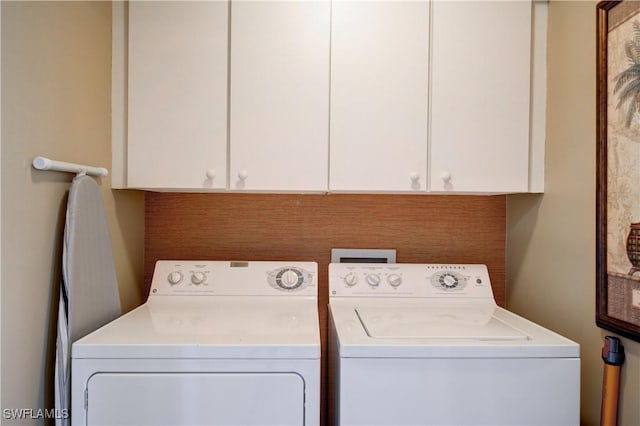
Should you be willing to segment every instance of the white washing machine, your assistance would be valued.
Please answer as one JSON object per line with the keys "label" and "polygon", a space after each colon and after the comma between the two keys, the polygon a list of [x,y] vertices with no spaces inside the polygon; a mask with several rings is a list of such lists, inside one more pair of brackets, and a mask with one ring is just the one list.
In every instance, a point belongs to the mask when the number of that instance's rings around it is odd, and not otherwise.
{"label": "white washing machine", "polygon": [[149,297],[146,303],[76,342],[72,345],[72,425],[80,425],[318,425],[320,397],[320,339],[317,306],[317,264],[309,262],[160,261],[156,264]]}
{"label": "white washing machine", "polygon": [[570,340],[497,306],[494,300],[487,268],[483,265],[366,264],[329,264],[330,312],[329,361],[334,381],[333,408],[337,425],[494,425],[579,425],[580,347]]}

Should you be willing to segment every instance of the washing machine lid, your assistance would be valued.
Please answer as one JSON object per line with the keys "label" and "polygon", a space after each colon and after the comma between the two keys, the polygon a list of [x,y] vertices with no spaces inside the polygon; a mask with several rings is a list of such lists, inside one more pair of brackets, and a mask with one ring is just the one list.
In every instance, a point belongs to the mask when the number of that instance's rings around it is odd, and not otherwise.
{"label": "washing machine lid", "polygon": [[502,308],[492,303],[445,303],[441,301],[435,303],[393,300],[331,300],[329,307],[332,326],[335,330],[337,349],[341,358],[434,358],[438,357],[461,358],[484,358],[579,357],[579,346],[574,342]]}
{"label": "washing machine lid", "polygon": [[426,339],[467,340],[473,339],[483,341],[527,340],[530,336],[493,316],[493,309],[478,307],[470,307],[466,309],[457,309],[434,307],[427,310],[421,307],[388,308],[364,306],[355,308],[356,314],[369,337],[380,339]]}
{"label": "washing machine lid", "polygon": [[315,359],[320,358],[320,339],[316,299],[311,298],[227,297],[215,297],[204,300],[187,296],[176,296],[151,300],[103,327],[73,343],[72,358],[131,358],[142,359],[165,358],[185,358],[208,359],[216,358]]}

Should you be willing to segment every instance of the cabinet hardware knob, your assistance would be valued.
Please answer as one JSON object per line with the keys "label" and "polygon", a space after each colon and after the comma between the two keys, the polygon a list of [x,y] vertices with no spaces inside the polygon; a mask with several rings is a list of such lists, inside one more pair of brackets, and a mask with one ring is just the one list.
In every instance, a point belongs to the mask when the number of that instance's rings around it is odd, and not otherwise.
{"label": "cabinet hardware knob", "polygon": [[450,172],[446,171],[444,172],[442,172],[441,177],[443,181],[447,183],[450,182],[452,177]]}
{"label": "cabinet hardware knob", "polygon": [[416,182],[420,179],[420,175],[416,172],[411,172],[409,176],[411,180],[411,181]]}
{"label": "cabinet hardware knob", "polygon": [[247,170],[241,170],[238,174],[238,178],[243,181],[247,179],[248,175],[248,174]]}
{"label": "cabinet hardware knob", "polygon": [[206,171],[206,175],[207,179],[212,180],[216,177],[216,170],[214,169],[209,169]]}

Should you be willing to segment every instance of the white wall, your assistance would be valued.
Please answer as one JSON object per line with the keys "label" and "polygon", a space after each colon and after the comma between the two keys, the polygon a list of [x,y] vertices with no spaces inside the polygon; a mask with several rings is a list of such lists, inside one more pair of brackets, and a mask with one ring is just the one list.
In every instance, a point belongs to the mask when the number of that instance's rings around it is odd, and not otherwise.
{"label": "white wall", "polygon": [[[595,244],[596,136],[595,132],[596,94],[596,1],[552,1],[549,5],[546,171],[545,194],[508,196],[507,287],[507,304],[509,308],[578,342],[581,346],[581,421],[583,425],[599,425],[603,363],[600,353],[606,333],[595,326]],[[624,366],[621,388],[620,425],[640,425],[639,384],[640,344],[623,339],[628,358]]]}
{"label": "white wall", "polygon": [[[38,171],[31,168],[32,157],[41,155],[60,160],[107,167],[111,166],[110,136],[111,6],[110,2],[23,2],[1,1],[2,78],[1,85],[2,118],[1,175],[2,262],[1,279],[2,392],[1,408],[51,408],[52,396],[53,352],[55,345],[55,320],[60,271],[61,242],[66,196],[73,175],[63,173]],[[109,222],[123,309],[128,310],[139,304],[142,281],[143,197],[141,193],[110,190],[110,177],[99,180]],[[8,421],[3,419],[2,424],[42,424],[43,420]]]}

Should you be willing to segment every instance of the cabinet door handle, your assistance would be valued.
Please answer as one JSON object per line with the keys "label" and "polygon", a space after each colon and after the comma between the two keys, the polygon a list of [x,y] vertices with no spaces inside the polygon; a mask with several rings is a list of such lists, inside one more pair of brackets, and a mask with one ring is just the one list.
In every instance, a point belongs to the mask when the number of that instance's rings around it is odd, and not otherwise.
{"label": "cabinet door handle", "polygon": [[247,170],[241,170],[238,174],[238,178],[243,181],[247,179],[248,175],[248,174]]}
{"label": "cabinet door handle", "polygon": [[209,169],[206,171],[206,175],[207,179],[212,180],[216,177],[216,170],[214,169]]}
{"label": "cabinet door handle", "polygon": [[415,172],[411,172],[409,176],[412,182],[416,182],[420,179],[420,175],[417,172],[413,171]]}
{"label": "cabinet door handle", "polygon": [[446,171],[445,171],[441,173],[441,178],[445,183],[449,183],[450,182],[452,177],[450,172]]}

